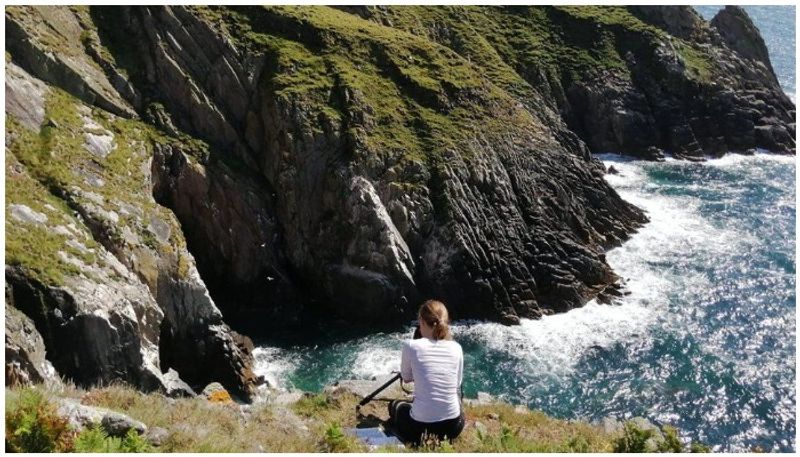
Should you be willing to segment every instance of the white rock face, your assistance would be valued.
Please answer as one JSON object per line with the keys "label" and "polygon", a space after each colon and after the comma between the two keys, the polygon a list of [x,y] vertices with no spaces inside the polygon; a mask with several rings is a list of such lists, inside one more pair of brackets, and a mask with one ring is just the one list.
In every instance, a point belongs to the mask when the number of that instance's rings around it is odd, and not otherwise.
{"label": "white rock face", "polygon": [[350,222],[357,230],[354,237],[347,250],[347,255],[366,268],[375,271],[392,275],[400,275],[410,283],[414,284],[414,277],[413,273],[415,265],[407,245],[388,213],[380,198],[371,182],[360,176],[356,176],[351,183],[351,189],[352,193],[349,199],[351,206]]}
{"label": "white rock face", "polygon": [[32,76],[12,62],[6,62],[6,78],[5,87],[6,101],[5,105],[6,113],[12,115],[25,127],[38,132],[44,120],[45,113],[44,102],[47,86],[40,80]]}
{"label": "white rock face", "polygon": [[12,204],[8,206],[11,211],[11,216],[15,219],[21,222],[33,224],[42,224],[46,223],[48,219],[45,214],[38,212],[23,204]]}
{"label": "white rock face", "polygon": [[100,158],[106,158],[117,146],[114,140],[114,136],[110,132],[97,134],[95,133],[86,132],[84,135],[84,147],[94,155]]}
{"label": "white rock face", "polygon": [[84,137],[84,147],[95,156],[99,158],[104,159],[113,151],[117,148],[115,141],[114,134],[98,123],[92,116],[91,110],[84,105],[79,108],[83,125]]}

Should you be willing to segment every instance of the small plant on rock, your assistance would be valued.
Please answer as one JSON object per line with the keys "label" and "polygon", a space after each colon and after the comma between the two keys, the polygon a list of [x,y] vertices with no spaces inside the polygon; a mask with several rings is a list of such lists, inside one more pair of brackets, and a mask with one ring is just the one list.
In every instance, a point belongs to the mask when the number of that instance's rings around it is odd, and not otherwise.
{"label": "small plant on rock", "polygon": [[328,425],[324,431],[323,444],[324,450],[327,452],[355,452],[362,451],[361,447],[355,437],[349,436],[344,433],[339,423],[333,422]]}
{"label": "small plant on rock", "polygon": [[614,441],[614,452],[629,453],[636,453],[651,452],[647,446],[647,441],[654,436],[654,430],[650,429],[642,429],[632,422],[625,422],[623,430],[623,435]]}
{"label": "small plant on rock", "polygon": [[115,452],[119,452],[119,440],[114,440],[108,436],[102,428],[98,427],[91,427],[85,429],[76,437],[74,451],[82,453]]}
{"label": "small plant on rock", "polygon": [[420,444],[415,450],[419,452],[453,453],[456,452],[450,441],[446,439],[445,440],[441,440],[435,435],[425,433],[422,437]]}

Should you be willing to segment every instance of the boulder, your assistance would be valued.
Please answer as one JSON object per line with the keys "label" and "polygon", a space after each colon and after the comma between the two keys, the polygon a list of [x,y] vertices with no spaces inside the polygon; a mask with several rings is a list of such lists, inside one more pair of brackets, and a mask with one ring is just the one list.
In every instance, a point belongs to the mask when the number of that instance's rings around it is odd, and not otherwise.
{"label": "boulder", "polygon": [[186,397],[193,397],[197,395],[191,387],[180,378],[178,372],[170,368],[162,377],[164,383],[165,393],[166,396],[171,398]]}
{"label": "boulder", "polygon": [[497,399],[493,396],[485,392],[478,392],[476,398],[464,398],[463,402],[468,405],[474,406],[489,405],[497,402]]}
{"label": "boulder", "polygon": [[133,419],[123,414],[111,411],[107,411],[102,417],[101,424],[105,431],[111,436],[125,436],[130,430],[134,430],[141,435],[147,431],[147,427],[141,422]]}
{"label": "boulder", "polygon": [[145,439],[153,446],[158,447],[163,445],[170,436],[170,432],[164,428],[160,427],[150,427],[145,434]]}
{"label": "boulder", "polygon": [[132,429],[142,435],[148,431],[146,425],[124,414],[104,408],[83,405],[76,400],[68,398],[63,398],[58,400],[57,413],[68,420],[70,425],[77,430],[81,430],[85,428],[91,428],[102,427],[110,436],[123,436]]}
{"label": "boulder", "polygon": [[213,403],[232,403],[233,399],[229,393],[220,383],[216,382],[212,382],[203,389],[202,394],[207,400]]}

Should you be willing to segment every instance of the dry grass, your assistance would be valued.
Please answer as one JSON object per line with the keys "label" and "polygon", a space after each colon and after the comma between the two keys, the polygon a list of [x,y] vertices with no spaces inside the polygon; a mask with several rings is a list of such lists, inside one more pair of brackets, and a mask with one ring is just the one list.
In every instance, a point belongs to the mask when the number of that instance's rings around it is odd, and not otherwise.
{"label": "dry grass", "polygon": [[[37,386],[47,399],[66,398],[78,399],[82,404],[113,409],[145,423],[149,428],[161,427],[169,431],[169,438],[156,450],[163,452],[311,452],[319,450],[318,440],[285,426],[283,415],[275,413],[272,406],[263,404],[242,407],[236,403],[210,402],[200,397],[192,399],[171,399],[159,394],[145,394],[124,385],[113,385],[85,391],[67,384],[62,386]],[[6,402],[12,401],[20,395],[20,389],[6,389]]]}
{"label": "dry grass", "polygon": [[[513,406],[505,403],[497,403],[488,405],[468,406],[464,408],[467,419],[467,425],[459,438],[453,442],[453,447],[456,452],[611,452],[613,448],[613,439],[618,435],[606,433],[599,427],[583,422],[572,422],[552,418],[539,411],[531,411],[526,409],[518,410]],[[485,431],[480,430],[476,423],[480,423]]]}
{"label": "dry grass", "polygon": [[[366,452],[365,448],[354,438],[344,433],[345,429],[363,425],[371,426],[387,418],[386,403],[374,401],[363,408],[359,417],[354,410],[360,397],[350,393],[309,394],[289,405],[263,403],[243,406],[230,402],[212,402],[201,397],[189,399],[170,399],[158,394],[145,394],[123,385],[112,385],[87,391],[66,384],[36,387],[49,399],[68,397],[80,400],[83,404],[116,410],[143,422],[149,427],[162,427],[170,433],[167,439],[156,451],[165,452]],[[515,409],[509,404],[497,403],[488,405],[465,406],[466,426],[460,437],[451,444],[430,440],[414,451],[423,452],[608,452],[612,450],[614,435],[603,432],[600,428],[581,422],[569,422],[551,418],[540,412]],[[12,401],[19,396],[20,389],[6,389],[6,400]],[[378,452],[399,452],[394,448],[381,448]]]}

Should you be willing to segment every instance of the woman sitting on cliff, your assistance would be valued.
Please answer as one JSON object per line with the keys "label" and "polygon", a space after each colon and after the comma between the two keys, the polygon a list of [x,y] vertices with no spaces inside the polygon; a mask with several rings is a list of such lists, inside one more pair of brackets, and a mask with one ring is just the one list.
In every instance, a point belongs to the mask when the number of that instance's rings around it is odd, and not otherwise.
{"label": "woman sitting on cliff", "polygon": [[390,420],[397,432],[404,441],[419,444],[424,433],[440,438],[452,440],[460,434],[464,426],[465,418],[461,407],[459,394],[462,380],[463,368],[463,354],[461,346],[451,338],[447,310],[443,303],[433,300],[428,300],[421,305],[419,312],[419,327],[422,338],[407,341],[403,344],[401,360],[401,376],[404,382],[414,382],[414,402],[394,401],[389,404]]}

